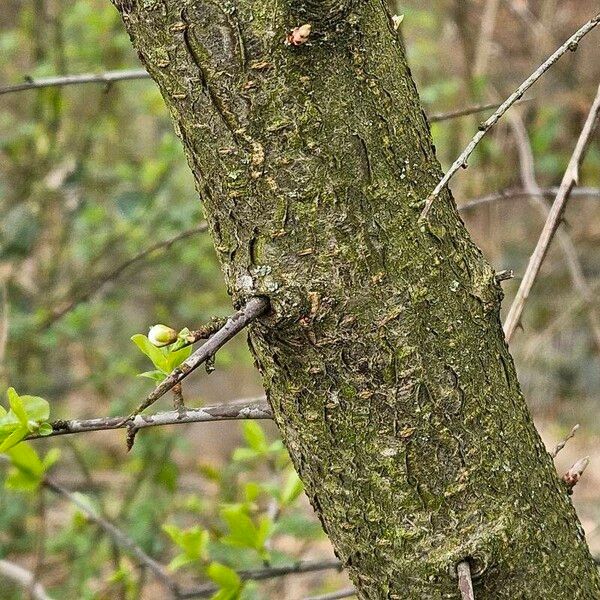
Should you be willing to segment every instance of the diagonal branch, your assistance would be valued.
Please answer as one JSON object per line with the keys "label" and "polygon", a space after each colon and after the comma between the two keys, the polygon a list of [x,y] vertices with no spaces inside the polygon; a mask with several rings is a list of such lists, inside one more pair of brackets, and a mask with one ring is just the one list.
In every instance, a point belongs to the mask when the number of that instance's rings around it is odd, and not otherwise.
{"label": "diagonal branch", "polygon": [[159,563],[147,554],[126,534],[110,522],[96,514],[91,508],[76,495],[64,488],[52,479],[46,478],[43,481],[43,485],[56,494],[63,497],[73,504],[85,514],[87,518],[101,528],[117,545],[130,554],[135,557],[140,564],[148,568],[160,582],[170,590],[176,598],[179,598],[179,588],[175,581],[169,576],[164,566]]}
{"label": "diagonal branch", "polygon": [[516,101],[520,99],[527,91],[541,76],[569,50],[575,51],[580,40],[600,23],[600,12],[578,30],[526,79],[501,105],[485,122],[481,124],[478,131],[426,200],[423,210],[420,216],[421,219],[426,218],[435,200],[460,168],[466,168],[468,159],[482,139]]}
{"label": "diagonal branch", "polygon": [[138,407],[124,422],[131,423],[136,416],[155,402],[202,364],[210,360],[220,348],[252,322],[265,313],[270,305],[265,297],[256,297],[251,299],[239,310],[232,315],[223,326],[210,337],[207,342],[199,348],[154,389]]}
{"label": "diagonal branch", "polygon": [[86,74],[59,76],[39,78],[28,78],[22,83],[0,87],[0,95],[27,90],[73,85],[77,84],[100,83],[108,84],[119,81],[142,79],[149,79],[148,73],[144,70],[120,70],[94,74]]}
{"label": "diagonal branch", "polygon": [[[560,245],[562,249],[573,284],[583,299],[587,307],[588,317],[597,348],[600,352],[600,318],[594,306],[595,295],[587,281],[573,241],[563,224],[559,224],[556,233]],[[520,162],[521,179],[525,189],[531,194],[532,201],[539,210],[544,218],[548,219],[549,209],[543,197],[535,176],[535,169],[533,153],[527,132],[522,119],[517,113],[508,118],[517,142]]]}
{"label": "diagonal branch", "polygon": [[198,226],[182,232],[169,239],[158,242],[149,247],[115,267],[99,275],[90,282],[85,290],[71,298],[60,303],[61,306],[52,311],[39,325],[39,329],[42,331],[48,328],[81,303],[85,302],[110,282],[118,278],[122,273],[133,265],[145,259],[156,252],[164,249],[168,249],[174,244],[180,241],[206,231],[208,227],[206,222],[202,222]]}
{"label": "diagonal branch", "polygon": [[560,187],[534,251],[530,259],[525,273],[504,325],[504,330],[507,343],[511,340],[513,334],[520,321],[524,306],[547,253],[551,242],[558,227],[570,196],[571,191],[578,181],[579,169],[592,135],[595,130],[600,112],[600,85],[597,93],[562,180]]}
{"label": "diagonal branch", "polygon": [[53,600],[46,592],[44,588],[40,583],[36,582],[34,576],[31,572],[16,564],[6,560],[0,560],[0,574],[13,581],[26,590],[34,600]]}

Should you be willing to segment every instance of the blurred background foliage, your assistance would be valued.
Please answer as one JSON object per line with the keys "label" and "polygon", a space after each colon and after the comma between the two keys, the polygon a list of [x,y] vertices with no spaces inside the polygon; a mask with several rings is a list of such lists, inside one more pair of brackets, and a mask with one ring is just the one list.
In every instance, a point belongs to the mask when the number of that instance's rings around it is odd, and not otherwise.
{"label": "blurred background foliage", "polygon": [[[145,395],[152,383],[135,375],[148,367],[128,338],[157,322],[190,329],[231,310],[209,237],[195,231],[203,215],[184,156],[159,93],[150,80],[25,91],[0,96],[0,393],[12,385],[21,393],[43,396],[50,401],[52,418],[101,416],[127,413]],[[272,521],[265,543],[274,565],[293,557],[331,557],[329,545],[302,495],[282,508],[281,493],[290,483],[290,469],[273,428],[224,423],[142,431],[131,454],[125,454],[122,433],[102,433],[35,443],[38,450],[61,447],[61,458],[53,468],[54,477],[126,531],[147,552],[164,563],[180,560],[182,577],[196,578],[207,561],[200,550],[204,530],[211,539],[210,559],[238,569],[264,564],[266,548],[249,549],[227,543],[226,506],[241,506],[252,519]],[[404,0],[390,10],[404,16],[402,30],[426,112],[430,115],[506,97],[536,66],[598,8],[594,0]],[[557,462],[564,471],[579,455],[592,454],[592,464],[574,496],[592,548],[600,551],[598,498],[600,494],[600,350],[590,325],[590,306],[573,286],[559,245],[554,243],[512,346],[523,388],[545,440],[552,445],[578,421],[583,428]],[[32,569],[53,595],[65,598],[164,598],[164,589],[66,501],[40,489],[35,493],[0,491],[0,556]],[[140,67],[116,12],[107,0],[3,0],[0,16],[0,86],[31,78]],[[599,31],[593,31],[573,54],[569,53],[530,91],[533,100],[513,110],[526,126],[540,187],[558,185],[600,79]],[[524,196],[510,196],[463,212],[469,229],[496,269],[515,268],[517,279],[504,284],[507,309],[543,223],[539,210]],[[519,150],[508,118],[482,143],[466,171],[455,177],[452,187],[459,206],[487,194],[521,187]],[[243,340],[236,340],[218,353],[215,373],[195,376],[185,386],[186,400],[191,407],[261,394],[261,387]],[[565,217],[567,229],[599,310],[600,195],[574,196]],[[296,599],[344,586],[344,575],[327,572],[245,586],[244,597]],[[482,114],[432,124],[440,161],[447,168],[474,133]],[[595,137],[581,172],[581,186],[600,188],[600,143]],[[156,244],[178,236],[182,238],[146,255],[113,278],[114,271]],[[21,591],[0,577],[0,599],[23,598]],[[486,29],[486,10],[497,9],[493,30]],[[197,556],[185,557],[190,534]]]}

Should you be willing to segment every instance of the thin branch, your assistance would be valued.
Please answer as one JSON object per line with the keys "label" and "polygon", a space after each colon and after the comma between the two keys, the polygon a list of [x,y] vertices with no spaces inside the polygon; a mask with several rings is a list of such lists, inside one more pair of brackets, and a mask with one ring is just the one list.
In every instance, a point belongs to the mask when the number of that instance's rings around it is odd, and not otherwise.
{"label": "thin branch", "polygon": [[0,574],[16,583],[26,591],[30,593],[35,600],[53,600],[46,592],[44,588],[41,584],[36,582],[34,577],[31,572],[16,564],[6,560],[0,560]]}
{"label": "thin branch", "polygon": [[[267,567],[263,569],[242,571],[238,572],[239,577],[244,581],[261,581],[291,575],[316,572],[327,570],[334,570],[341,571],[342,567],[341,562],[336,559],[319,559],[321,560],[303,561],[299,561],[290,565],[278,567]],[[205,597],[214,593],[217,589],[213,583],[206,583],[187,590],[183,590],[179,592],[179,598],[183,599]]]}
{"label": "thin branch", "polygon": [[[29,78],[21,83],[0,87],[0,95],[27,90],[92,83],[102,83],[109,84],[114,82],[141,79],[150,79],[149,74],[144,70],[126,70],[122,71],[109,71],[104,73],[58,76],[39,78]],[[455,110],[450,112],[434,114],[428,117],[430,122],[440,122],[497,108],[500,104],[484,104]],[[521,99],[514,104],[519,104],[532,101],[532,99]]]}
{"label": "thin branch", "polygon": [[452,178],[460,168],[466,168],[468,159],[481,140],[516,101],[520,99],[535,82],[563,55],[568,51],[575,51],[580,40],[600,23],[600,13],[599,13],[584,25],[561,46],[520,85],[515,92],[507,98],[493,115],[481,124],[477,133],[428,197],[420,217],[422,219],[426,218],[433,203]]}
{"label": "thin branch", "polygon": [[126,420],[131,421],[141,412],[150,406],[198,367],[212,358],[219,349],[248,325],[266,312],[270,303],[263,297],[254,297],[228,319],[224,326],[214,333],[205,344],[199,348],[157,386]]}
{"label": "thin branch", "polygon": [[571,430],[569,434],[558,444],[555,447],[553,451],[548,454],[554,459],[565,446],[568,441],[573,438],[581,426],[577,423]]}
{"label": "thin branch", "polygon": [[64,488],[52,479],[46,478],[43,481],[43,485],[58,495],[63,497],[73,504],[87,516],[87,518],[98,526],[120,547],[125,551],[136,558],[140,564],[148,568],[162,584],[166,587],[173,593],[175,597],[179,598],[179,590],[178,586],[169,575],[164,566],[159,563],[147,554],[127,535],[110,522],[96,514],[90,507],[77,496]]}
{"label": "thin branch", "polygon": [[[200,408],[190,408],[157,413],[149,415],[136,415],[130,422],[121,416],[85,419],[57,420],[52,423],[53,430],[50,436],[58,436],[72,434],[119,429],[132,426],[137,430],[152,427],[170,425],[177,425],[190,423],[255,419],[272,419],[272,412],[264,396],[256,399]],[[26,439],[37,439],[42,437],[38,434],[33,434]]]}
{"label": "thin branch", "polygon": [[122,273],[133,265],[145,259],[156,252],[164,249],[168,249],[174,244],[180,241],[206,231],[208,227],[206,222],[202,222],[198,226],[180,233],[169,239],[158,242],[113,268],[101,274],[88,284],[85,290],[73,298],[60,302],[61,306],[53,311],[49,316],[45,318],[39,326],[39,330],[45,330],[59,320],[66,314],[98,292],[108,283],[118,278]]}
{"label": "thin branch", "polygon": [[[526,190],[521,188],[510,188],[469,200],[461,204],[458,208],[459,212],[464,212],[486,205],[492,204],[497,202],[529,198],[533,195]],[[586,187],[572,189],[571,197],[585,197],[600,198],[600,188]],[[558,192],[559,187],[550,187],[548,188],[542,188],[539,192],[543,198],[554,198]]]}
{"label": "thin branch", "polygon": [[114,82],[128,80],[149,79],[149,74],[144,70],[121,70],[119,71],[110,71],[102,73],[59,76],[39,78],[28,78],[22,83],[0,87],[0,95],[27,90],[66,86],[78,84],[97,83],[109,84]]}
{"label": "thin branch", "polygon": [[356,590],[353,588],[347,588],[337,591],[322,595],[309,597],[305,600],[335,600],[353,597],[356,596]]}
{"label": "thin branch", "polygon": [[[472,106],[443,113],[435,113],[428,116],[428,122],[433,123],[450,120],[461,117],[479,113],[498,108],[501,105],[497,103],[487,103],[489,104],[484,104]],[[521,99],[515,102],[514,105],[518,105],[531,102],[535,99],[532,98],[525,99]]]}
{"label": "thin branch", "polygon": [[580,165],[587,149],[590,139],[595,129],[600,111],[600,85],[597,93],[562,180],[560,187],[534,251],[531,257],[517,294],[512,304],[504,326],[505,337],[508,343],[520,322],[524,306],[547,253],[551,242],[559,225],[572,189],[578,181]]}
{"label": "thin branch", "polygon": [[[565,227],[559,223],[556,233],[560,245],[574,286],[582,297],[588,309],[588,318],[598,351],[600,351],[600,318],[594,306],[595,295],[587,281],[574,243]],[[519,162],[522,182],[526,190],[531,193],[532,200],[541,213],[544,219],[548,218],[549,208],[541,195],[540,189],[535,176],[535,168],[533,152],[525,125],[520,115],[514,114],[509,117],[509,122],[515,137],[519,154]]]}
{"label": "thin branch", "polygon": [[475,600],[474,592],[472,582],[470,565],[468,561],[465,560],[460,562],[457,566],[458,584],[458,588],[461,594],[462,600]]}

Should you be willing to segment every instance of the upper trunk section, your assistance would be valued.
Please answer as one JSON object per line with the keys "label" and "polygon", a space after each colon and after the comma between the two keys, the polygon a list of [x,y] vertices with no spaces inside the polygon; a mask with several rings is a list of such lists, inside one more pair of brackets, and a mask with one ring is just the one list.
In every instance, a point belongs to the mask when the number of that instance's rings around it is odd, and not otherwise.
{"label": "upper trunk section", "polygon": [[[596,572],[569,499],[538,436],[521,395],[499,322],[500,291],[491,269],[468,236],[448,192],[441,195],[426,222],[417,220],[424,200],[442,175],[400,40],[380,0],[286,2],[281,0],[115,0],[139,54],[163,93],[193,169],[229,290],[237,303],[252,295],[268,295],[274,312],[251,330],[251,344],[281,432],[314,506],[363,598],[457,598],[456,564],[467,557],[473,565],[477,598],[600,598]],[[313,26],[307,43],[296,46],[284,43],[293,28],[308,22]]]}

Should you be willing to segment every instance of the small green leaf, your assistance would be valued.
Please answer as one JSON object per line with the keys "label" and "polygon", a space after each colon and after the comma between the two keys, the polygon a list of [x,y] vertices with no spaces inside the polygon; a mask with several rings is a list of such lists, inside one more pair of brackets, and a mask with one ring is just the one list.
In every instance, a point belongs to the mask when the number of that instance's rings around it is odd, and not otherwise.
{"label": "small green leaf", "polygon": [[213,581],[222,588],[226,590],[238,590],[241,585],[241,580],[238,574],[232,569],[220,563],[213,562],[206,568],[206,575]]}
{"label": "small green leaf", "polygon": [[141,334],[137,334],[131,337],[131,339],[136,346],[149,358],[157,369],[163,372],[167,373],[170,371],[166,357],[162,350],[153,345],[145,335]]}
{"label": "small green leaf", "polygon": [[20,442],[29,434],[29,430],[25,427],[19,426],[9,435],[4,439],[0,445],[0,453],[3,453],[16,446]]}
{"label": "small green leaf", "polygon": [[7,392],[9,404],[12,411],[16,416],[21,424],[27,426],[28,417],[24,406],[20,396],[17,393],[13,387],[10,387]]}
{"label": "small green leaf", "polygon": [[168,351],[167,359],[169,366],[170,371],[176,368],[182,363],[191,355],[192,351],[192,346],[190,345],[175,351]]}
{"label": "small green leaf", "polygon": [[221,539],[222,541],[233,546],[252,548],[258,550],[262,549],[263,544],[262,533],[256,526],[248,514],[245,506],[241,504],[234,504],[222,508],[220,512],[221,517],[227,525],[229,530],[229,534]]}
{"label": "small green leaf", "polygon": [[166,377],[166,375],[163,371],[157,370],[153,370],[138,374],[137,376],[147,378],[155,381],[159,383],[163,381]]}
{"label": "small green leaf", "polygon": [[195,559],[188,556],[184,553],[180,553],[172,559],[168,565],[168,569],[171,571],[175,571],[196,562]]}
{"label": "small green leaf", "polygon": [[39,422],[46,421],[50,415],[50,406],[47,400],[40,397],[27,395],[23,395],[21,398],[22,403],[27,415],[27,419]]}
{"label": "small green leaf", "polygon": [[47,436],[52,434],[53,432],[53,428],[51,424],[47,422],[43,423],[41,423],[37,431],[38,434],[42,436]]}
{"label": "small green leaf", "polygon": [[232,457],[233,462],[243,462],[250,461],[256,459],[259,455],[257,452],[249,448],[238,448],[233,451]]}
{"label": "small green leaf", "polygon": [[303,484],[295,471],[291,471],[281,490],[281,505],[288,506],[294,502],[301,494],[303,490]]}
{"label": "small green leaf", "polygon": [[268,449],[267,439],[261,426],[254,421],[248,420],[242,424],[244,437],[249,447],[256,451],[256,452],[263,453]]}
{"label": "small green leaf", "polygon": [[247,502],[254,502],[260,495],[263,491],[261,484],[254,482],[247,482],[244,487],[244,495]]}

